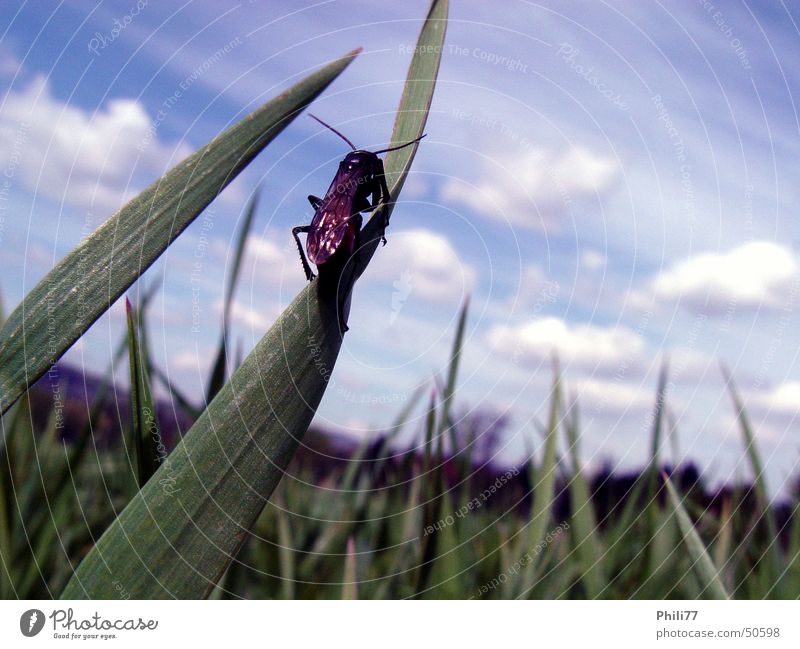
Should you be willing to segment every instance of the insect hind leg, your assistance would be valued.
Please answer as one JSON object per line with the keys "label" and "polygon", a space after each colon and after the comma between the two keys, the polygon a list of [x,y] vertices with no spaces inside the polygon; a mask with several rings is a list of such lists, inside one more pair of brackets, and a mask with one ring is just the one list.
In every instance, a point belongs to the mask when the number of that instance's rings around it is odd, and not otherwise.
{"label": "insect hind leg", "polygon": [[297,226],[292,229],[292,234],[296,243],[306,277],[308,281],[312,281],[315,277],[315,275],[311,269],[299,238],[299,233],[308,233],[310,230],[310,226]]}

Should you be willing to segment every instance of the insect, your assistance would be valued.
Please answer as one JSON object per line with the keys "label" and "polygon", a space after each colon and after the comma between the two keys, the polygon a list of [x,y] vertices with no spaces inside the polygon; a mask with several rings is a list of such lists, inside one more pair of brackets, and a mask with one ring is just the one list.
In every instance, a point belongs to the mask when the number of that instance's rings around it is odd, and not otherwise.
{"label": "insect", "polygon": [[[373,152],[357,149],[349,139],[317,117],[309,115],[343,139],[352,149],[340,163],[337,172],[323,199],[312,195],[307,198],[315,211],[310,225],[293,227],[292,233],[298,248],[306,277],[310,282],[315,276],[310,267],[309,261],[317,266],[319,272],[323,273],[326,266],[341,268],[358,248],[362,222],[362,214],[390,201],[390,196],[384,173],[383,163],[378,154],[401,149],[420,141],[425,135],[402,145]],[[298,236],[300,232],[307,235],[306,244],[307,258]]]}

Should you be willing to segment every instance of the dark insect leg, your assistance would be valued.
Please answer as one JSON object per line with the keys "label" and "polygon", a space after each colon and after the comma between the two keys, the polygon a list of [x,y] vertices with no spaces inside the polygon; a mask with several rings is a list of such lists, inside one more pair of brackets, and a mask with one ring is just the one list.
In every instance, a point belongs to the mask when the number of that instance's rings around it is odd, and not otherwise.
{"label": "dark insect leg", "polygon": [[310,226],[297,226],[292,229],[292,234],[295,240],[298,249],[305,274],[308,281],[311,281],[316,277],[312,271],[308,262],[300,240],[298,234],[303,233],[307,234],[310,230]]}
{"label": "dark insect leg", "polygon": [[323,199],[313,195],[308,195],[308,199],[313,209],[316,211],[322,206]]}
{"label": "dark insect leg", "polygon": [[[379,184],[381,196],[381,201],[384,205],[384,230],[388,227],[389,223],[388,211],[386,207],[390,201],[390,195],[384,172],[383,164],[381,161],[376,178]],[[382,241],[383,245],[386,245],[386,240],[385,236],[382,236]]]}

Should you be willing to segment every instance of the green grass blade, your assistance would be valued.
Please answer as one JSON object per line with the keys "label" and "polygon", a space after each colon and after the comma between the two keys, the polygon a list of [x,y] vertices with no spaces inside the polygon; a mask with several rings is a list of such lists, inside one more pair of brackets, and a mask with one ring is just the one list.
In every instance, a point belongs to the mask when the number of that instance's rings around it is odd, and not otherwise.
{"label": "green grass blade", "polygon": [[25,297],[0,330],[0,413],[4,412],[75,342],[158,257],[200,213],[249,163],[273,139],[346,68],[356,55],[355,51],[312,74],[206,144],[129,202],[72,251]]}
{"label": "green grass blade", "polygon": [[155,473],[84,559],[63,593],[63,598],[112,598],[114,578],[123,582],[132,598],[205,598],[229,564],[284,472],[322,397],[341,344],[338,316],[331,296],[321,294],[319,282],[312,283],[298,295]]}
{"label": "green grass blade", "polygon": [[151,393],[147,356],[139,342],[139,330],[136,316],[129,300],[126,299],[126,315],[128,330],[130,370],[131,426],[132,443],[129,450],[136,453],[136,480],[140,489],[156,471],[160,458],[158,444],[161,438],[158,427],[156,412]]}
{"label": "green grass blade", "polygon": [[557,365],[554,369],[554,378],[551,396],[550,412],[545,443],[545,448],[541,468],[536,473],[537,480],[533,486],[533,502],[531,519],[528,538],[530,547],[534,547],[540,543],[545,536],[547,524],[551,518],[556,473],[555,468],[557,435],[561,406],[561,398],[560,375]]}
{"label": "green grass blade", "polygon": [[[409,68],[392,135],[390,147],[416,139],[423,134],[436,83],[447,25],[448,0],[433,0],[419,36]],[[391,202],[378,210],[364,227],[361,235],[362,247],[355,270],[356,276],[360,276],[377,248],[395,204]],[[397,199],[419,145],[419,143],[387,154],[384,165],[387,182],[393,201]]]}
{"label": "green grass blade", "polygon": [[279,561],[281,572],[281,590],[283,599],[290,600],[295,598],[296,577],[295,574],[295,562],[293,544],[288,513],[285,508],[282,502],[278,502],[275,509],[278,521],[278,541]]}
{"label": "green grass blade", "polygon": [[692,559],[692,568],[705,590],[715,599],[729,599],[730,597],[722,581],[721,575],[715,566],[703,542],[695,528],[677,492],[668,477],[664,474],[664,479],[671,503],[675,511],[685,544]]}
{"label": "green grass blade", "polygon": [[768,547],[764,550],[767,560],[770,588],[775,585],[783,571],[779,547],[777,528],[765,480],[765,474],[756,443],[754,433],[742,401],[739,395],[732,377],[727,368],[721,365],[721,370],[725,379],[736,412],[752,471],[756,496],[766,526]]}
{"label": "green grass blade", "polygon": [[358,560],[355,547],[355,541],[352,536],[347,539],[347,552],[345,560],[343,578],[341,599],[346,600],[358,600],[358,576],[357,572],[358,564]]}
{"label": "green grass blade", "polygon": [[568,440],[573,469],[569,482],[571,498],[573,528],[570,535],[576,546],[576,551],[582,571],[587,597],[594,599],[602,593],[605,586],[605,578],[603,572],[603,551],[590,494],[590,490],[581,465],[579,449],[579,420],[577,403],[571,407],[572,415],[565,426]]}
{"label": "green grass blade", "polygon": [[206,403],[210,403],[221,388],[227,377],[227,335],[229,324],[231,307],[233,302],[236,286],[247,241],[256,212],[260,188],[257,188],[247,205],[245,216],[239,231],[239,235],[234,253],[233,263],[229,275],[224,302],[221,326],[221,335],[215,362],[212,367],[212,372],[209,380],[206,397]]}
{"label": "green grass blade", "polygon": [[444,387],[442,398],[442,414],[440,420],[440,426],[439,435],[443,435],[447,430],[450,434],[451,452],[455,456],[459,452],[455,428],[452,424],[450,415],[456,384],[459,365],[464,342],[464,338],[469,302],[468,298],[463,304],[461,309],[449,363],[447,381]]}
{"label": "green grass blade", "polygon": [[[324,393],[341,345],[337,292],[318,278],[302,291],[238,369],[172,453],[84,559],[62,594],[63,598],[113,597],[113,578],[122,581],[133,598],[175,597],[194,598],[207,596],[234,556],[284,472]],[[414,87],[413,106],[405,93],[395,130],[407,123],[418,129],[424,128],[435,79],[417,77],[437,70],[442,48],[419,47],[412,60],[409,85]],[[409,147],[406,158],[387,155],[386,170],[393,175],[394,198],[408,170],[414,147]],[[432,31],[444,35],[444,25],[441,21],[432,29],[427,22],[421,33],[428,39]],[[434,16],[446,15],[446,3],[433,3]],[[359,271],[363,270],[369,257],[360,257]],[[435,67],[428,65],[433,55]]]}

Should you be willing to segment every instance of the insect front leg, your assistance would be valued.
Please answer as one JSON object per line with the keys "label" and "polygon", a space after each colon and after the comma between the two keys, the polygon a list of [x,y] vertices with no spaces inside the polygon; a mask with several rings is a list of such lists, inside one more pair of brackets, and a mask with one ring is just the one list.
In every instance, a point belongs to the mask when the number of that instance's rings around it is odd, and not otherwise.
{"label": "insect front leg", "polygon": [[[381,194],[380,201],[383,205],[384,225],[384,231],[389,226],[388,205],[390,201],[390,195],[387,183],[385,177],[384,167],[382,162],[380,162],[376,179]],[[384,246],[387,242],[384,234],[381,239]]]}
{"label": "insect front leg", "polygon": [[300,240],[298,234],[303,233],[307,234],[310,230],[310,226],[297,226],[292,229],[292,234],[296,243],[306,277],[308,281],[312,281],[315,277],[315,275],[312,271],[308,262]]}

